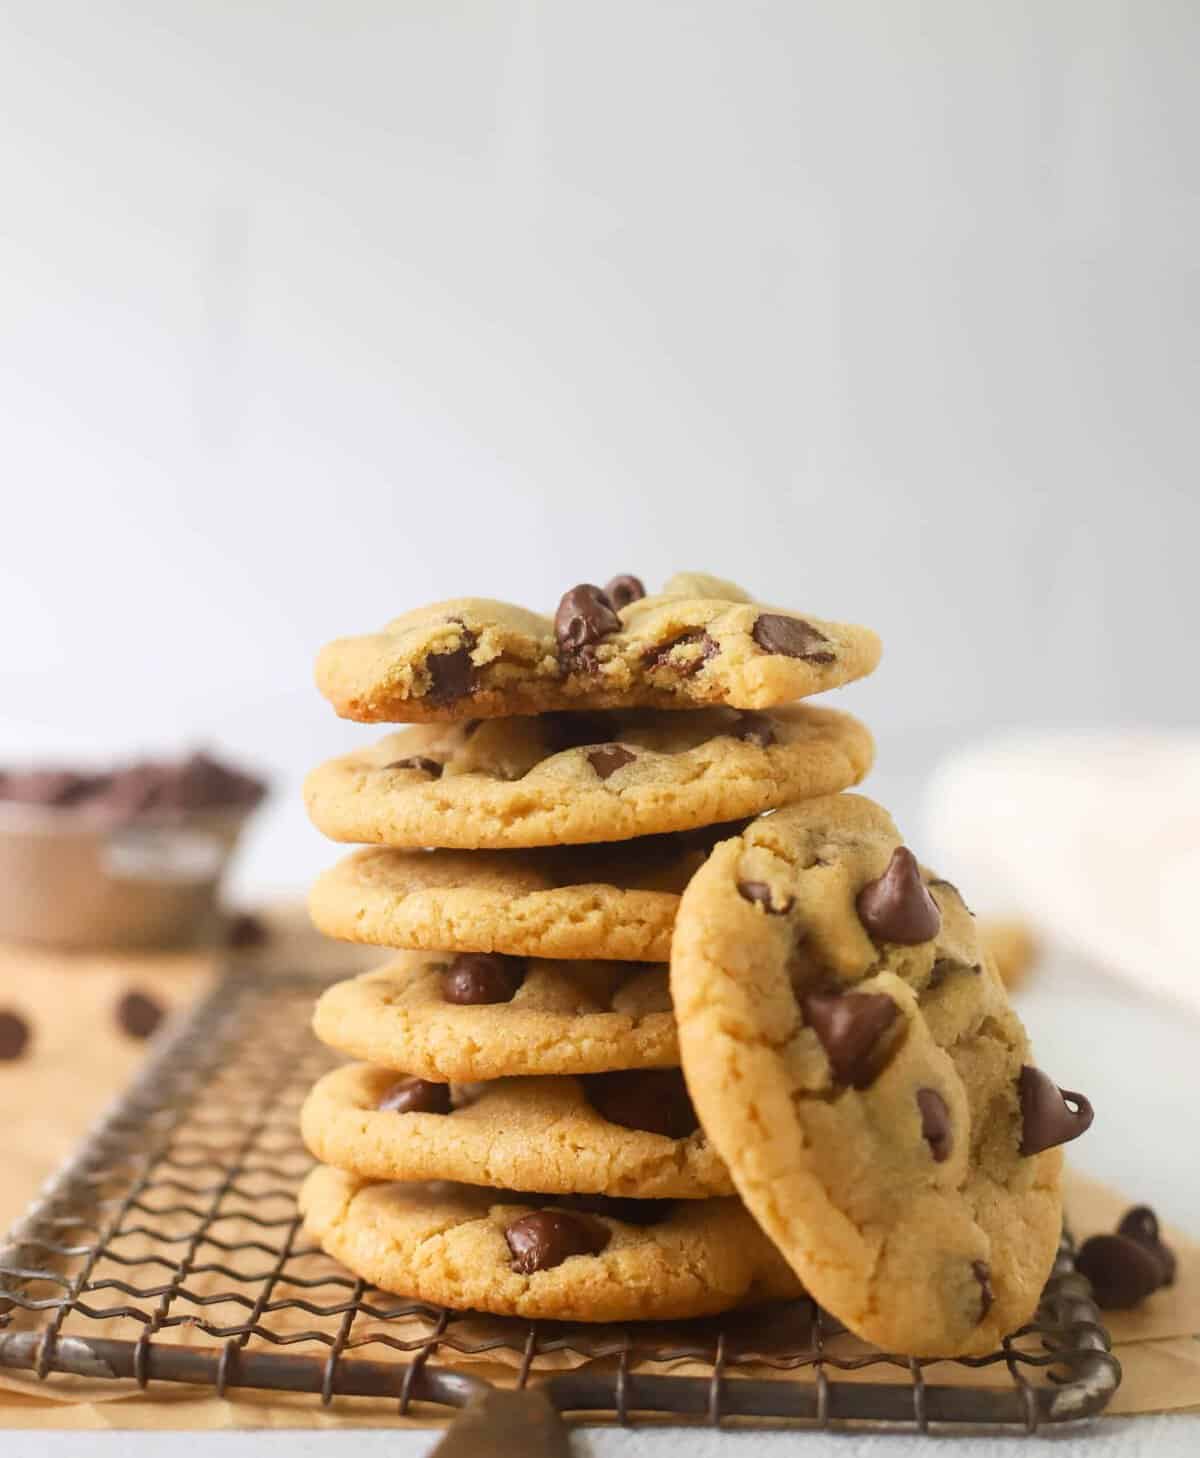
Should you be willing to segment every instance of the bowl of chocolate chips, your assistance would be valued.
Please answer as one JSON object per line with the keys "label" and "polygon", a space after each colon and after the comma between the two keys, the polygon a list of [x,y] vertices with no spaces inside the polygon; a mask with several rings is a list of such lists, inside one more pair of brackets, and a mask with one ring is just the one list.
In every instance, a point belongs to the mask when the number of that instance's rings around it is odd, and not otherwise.
{"label": "bowl of chocolate chips", "polygon": [[145,761],[104,771],[46,768],[0,770],[0,939],[66,947],[168,947],[192,944],[216,934],[218,889],[245,823],[267,792],[263,781],[200,752],[178,762]]}

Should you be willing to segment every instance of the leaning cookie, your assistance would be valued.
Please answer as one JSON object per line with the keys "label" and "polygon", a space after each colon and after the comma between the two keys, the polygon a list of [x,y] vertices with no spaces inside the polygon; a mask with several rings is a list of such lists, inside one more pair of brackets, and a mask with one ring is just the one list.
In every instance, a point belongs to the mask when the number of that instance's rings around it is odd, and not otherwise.
{"label": "leaning cookie", "polygon": [[666,962],[680,894],[715,842],[737,832],[745,822],[610,844],[485,851],[369,849],[357,850],[321,876],[310,893],[309,908],[316,927],[325,934],[350,941],[397,948],[499,953],[542,958],[584,958]]}
{"label": "leaning cookie", "polygon": [[916,1357],[986,1352],[1032,1316],[1054,1258],[1061,1228],[1060,1145],[1088,1128],[1092,1111],[1083,1096],[1063,1093],[1030,1063],[1026,1036],[978,942],[973,920],[953,886],[921,869],[883,809],[860,796],[839,796],[790,807],[717,847],[683,894],[672,950],[672,986],[685,1073],[698,1115],[750,1210],[821,1304],[865,1340]]}
{"label": "leaning cookie", "polygon": [[647,598],[638,579],[622,576],[602,588],[583,583],[563,595],[554,619],[505,603],[471,597],[445,601],[404,614],[375,634],[338,639],[321,650],[316,671],[318,687],[342,717],[369,722],[411,722],[535,714],[552,710],[644,707],[674,709],[721,704],[750,710],[778,705],[846,683],[872,671],[880,656],[880,642],[872,630],[754,604],[740,589],[716,579],[690,573],[670,580],[662,594]]}
{"label": "leaning cookie", "polygon": [[545,1194],[582,1193],[648,1199],[696,1199],[734,1193],[728,1172],[700,1129],[678,1069],[603,1073],[582,1079],[563,1077],[505,1079],[453,1088],[369,1065],[353,1064],[324,1076],[309,1094],[301,1114],[301,1131],[312,1154],[322,1162],[369,1179],[412,1181],[448,1180],[507,1189],[536,1189]]}
{"label": "leaning cookie", "polygon": [[743,819],[796,800],[834,792],[860,782],[872,764],[874,748],[868,729],[843,712],[798,705],[759,714],[711,708],[684,714],[634,710],[601,714],[560,714],[412,728],[320,766],[308,778],[304,791],[310,817],[322,832],[337,841],[417,848],[494,849],[615,841]]}
{"label": "leaning cookie", "polygon": [[440,1082],[471,1082],[512,1076],[595,1073],[621,1069],[678,1066],[678,1049],[665,966],[607,961],[546,961],[477,954],[402,953],[382,968],[327,988],[317,1003],[312,1027],[324,1043],[361,1060]]}
{"label": "leaning cookie", "polygon": [[680,1319],[715,1314],[738,1306],[799,1297],[800,1284],[736,1199],[647,1203],[557,1200],[453,1185],[375,1184],[331,1168],[317,1167],[307,1178],[298,1198],[307,1228],[325,1251],[373,1286],[411,1299],[454,1308],[536,1319],[589,1322]]}

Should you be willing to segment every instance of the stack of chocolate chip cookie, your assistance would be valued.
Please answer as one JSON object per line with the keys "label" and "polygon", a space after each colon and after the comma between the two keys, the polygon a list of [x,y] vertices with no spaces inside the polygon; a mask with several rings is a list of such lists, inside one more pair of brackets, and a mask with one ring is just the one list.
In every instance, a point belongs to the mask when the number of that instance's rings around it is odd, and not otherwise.
{"label": "stack of chocolate chip cookie", "polygon": [[317,1036],[357,1060],[318,1083],[303,1110],[304,1137],[320,1162],[301,1195],[307,1223],[324,1247],[367,1281],[407,1296],[456,1308],[568,1320],[666,1319],[712,1313],[808,1291],[862,1337],[917,1356],[986,1350],[1030,1316],[1055,1253],[1061,1216],[1058,1145],[1088,1126],[1091,1108],[1030,1066],[1024,1035],[957,890],[921,867],[881,808],[845,791],[867,773],[874,751],[869,733],[849,715],[797,701],[871,672],[880,650],[871,631],[764,606],[717,578],[683,575],[650,598],[632,576],[567,591],[553,620],[501,603],[462,598],[408,614],[377,634],[331,643],[317,664],[320,688],[345,718],[417,725],[315,770],[305,790],[312,819],[332,839],[365,845],[319,880],[310,903],[317,926],[334,936],[396,949],[386,966],[326,991],[315,1012]]}
{"label": "stack of chocolate chip cookie", "polygon": [[382,634],[334,642],[320,655],[319,685],[344,717],[418,725],[317,769],[306,787],[311,818],[334,840],[367,844],[321,878],[310,900],[316,925],[331,935],[397,949],[381,969],[330,988],[316,1007],[317,1036],[357,1060],[316,1085],[302,1115],[305,1138],[321,1163],[304,1190],[306,1220],[327,1249],[360,1275],[389,1290],[450,1306],[575,1321],[684,1317],[797,1293],[799,1281],[736,1196],[726,1166],[699,1127],[682,1077],[667,965],[679,896],[712,847],[759,813],[857,783],[873,759],[870,734],[845,713],[790,702],[869,672],[880,652],[872,632],[757,606],[732,585],[708,578],[676,578],[652,598],[634,577],[568,591],[554,621],[506,604],[468,599],[440,604],[395,621]]}

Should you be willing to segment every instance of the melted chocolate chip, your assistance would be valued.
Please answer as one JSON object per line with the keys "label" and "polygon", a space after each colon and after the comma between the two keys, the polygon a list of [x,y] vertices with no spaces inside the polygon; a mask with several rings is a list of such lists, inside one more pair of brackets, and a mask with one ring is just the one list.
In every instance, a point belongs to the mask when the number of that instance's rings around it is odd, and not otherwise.
{"label": "melted chocolate chip", "polygon": [[1127,1309],[1135,1306],[1164,1284],[1162,1264],[1152,1250],[1121,1234],[1105,1235],[1094,1235],[1084,1242],[1076,1257],[1076,1268],[1091,1284],[1098,1304],[1104,1309]]}
{"label": "melted chocolate chip", "polygon": [[13,1061],[21,1057],[29,1044],[30,1030],[28,1023],[17,1014],[10,1011],[2,1011],[0,1015],[0,1061]]}
{"label": "melted chocolate chip", "polygon": [[462,629],[460,646],[449,652],[428,654],[424,665],[430,679],[428,697],[436,702],[449,703],[468,695],[475,687],[475,667],[470,656],[477,643],[476,635],[460,623]]}
{"label": "melted chocolate chip", "polygon": [[894,1001],[884,994],[849,992],[843,994],[811,992],[802,997],[801,1006],[806,1021],[816,1034],[828,1057],[835,1081],[860,1089],[868,1087],[879,1073],[887,1057],[887,1044],[884,1035],[896,1019],[899,1011]]}
{"label": "melted chocolate chip", "polygon": [[988,1314],[994,1302],[994,1293],[991,1283],[991,1277],[990,1266],[986,1262],[978,1260],[972,1263],[972,1272],[980,1287],[980,1306],[979,1321],[983,1320]]}
{"label": "melted chocolate chip", "polygon": [[941,1163],[949,1157],[953,1146],[952,1126],[949,1109],[942,1095],[932,1088],[922,1088],[917,1091],[916,1100],[920,1114],[922,1134],[929,1146],[934,1162]]}
{"label": "melted chocolate chip", "polygon": [[623,574],[614,577],[606,584],[603,590],[604,595],[612,604],[615,609],[619,611],[635,601],[643,599],[646,595],[645,587],[639,578],[630,574]]}
{"label": "melted chocolate chip", "polygon": [[762,907],[765,913],[771,915],[784,915],[794,906],[794,897],[789,896],[779,905],[775,905],[772,899],[771,890],[766,882],[747,880],[737,882],[737,889],[740,896],[747,901]]}
{"label": "melted chocolate chip", "polygon": [[1021,1156],[1029,1156],[1070,1141],[1082,1135],[1092,1125],[1094,1114],[1091,1104],[1082,1094],[1060,1089],[1040,1070],[1026,1064],[1021,1071],[1018,1084],[1018,1092],[1022,1118]]}
{"label": "melted chocolate chip", "polygon": [[[697,630],[679,636],[669,642],[650,648],[643,656],[643,662],[649,667],[668,667],[681,677],[691,677],[720,650],[717,643],[705,631]],[[700,652],[681,661],[672,659],[671,655],[675,649],[699,644]]]}
{"label": "melted chocolate chip", "polygon": [[517,1272],[526,1275],[558,1266],[572,1256],[599,1254],[609,1244],[610,1232],[598,1222],[583,1215],[553,1210],[540,1210],[519,1218],[505,1229],[505,1238],[513,1258],[511,1267]]}
{"label": "melted chocolate chip", "polygon": [[775,743],[776,738],[773,723],[765,714],[749,711],[741,713],[737,724],[732,731],[733,737],[746,742],[754,744],[761,748],[767,748]]}
{"label": "melted chocolate chip", "polygon": [[132,991],[125,994],[117,1004],[116,1017],[121,1028],[128,1036],[138,1039],[148,1039],[155,1033],[166,1015],[162,1006],[152,998],[138,991]]}
{"label": "melted chocolate chip", "polygon": [[685,1139],[698,1128],[699,1124],[681,1072],[677,1069],[649,1069],[624,1071],[588,1076],[584,1082],[589,1103],[609,1122],[631,1129],[658,1134],[671,1139]]}
{"label": "melted chocolate chip", "polygon": [[1149,1206],[1135,1206],[1125,1213],[1118,1225],[1118,1233],[1146,1248],[1156,1255],[1163,1269],[1163,1285],[1173,1285],[1176,1275],[1176,1258],[1173,1251],[1162,1241],[1157,1215]]}
{"label": "melted chocolate chip", "polygon": [[867,931],[876,939],[906,945],[913,945],[930,940],[937,935],[941,924],[940,910],[922,880],[918,862],[910,850],[902,846],[896,848],[882,877],[867,884],[859,893],[856,904],[859,917]]}
{"label": "melted chocolate chip", "polygon": [[835,654],[831,651],[818,648],[819,644],[829,643],[829,639],[810,624],[800,619],[776,614],[761,614],[756,621],[752,633],[753,640],[767,653],[795,658],[822,664],[834,662]]}
{"label": "melted chocolate chip", "polygon": [[442,974],[442,991],[445,1001],[459,1005],[482,1005],[509,1002],[523,982],[526,967],[524,958],[480,953],[464,953],[456,956]]}
{"label": "melted chocolate chip", "polygon": [[619,744],[611,744],[598,747],[588,752],[587,756],[588,762],[601,780],[606,780],[617,770],[635,760],[636,756]]}
{"label": "melted chocolate chip", "polygon": [[227,926],[226,933],[227,944],[233,948],[247,950],[264,945],[269,939],[269,932],[264,922],[252,913],[239,913],[232,917]]}
{"label": "melted chocolate chip", "polygon": [[405,1077],[390,1086],[378,1100],[377,1110],[404,1113],[414,1112],[444,1115],[451,1113],[451,1101],[449,1085],[412,1077]]}
{"label": "melted chocolate chip", "polygon": [[609,599],[599,587],[585,583],[570,589],[561,599],[555,614],[555,634],[561,660],[570,660],[597,643],[606,636],[621,629],[621,622]]}
{"label": "melted chocolate chip", "polygon": [[436,779],[441,777],[444,767],[442,763],[426,756],[415,755],[390,762],[383,767],[386,770],[411,769],[427,774]]}

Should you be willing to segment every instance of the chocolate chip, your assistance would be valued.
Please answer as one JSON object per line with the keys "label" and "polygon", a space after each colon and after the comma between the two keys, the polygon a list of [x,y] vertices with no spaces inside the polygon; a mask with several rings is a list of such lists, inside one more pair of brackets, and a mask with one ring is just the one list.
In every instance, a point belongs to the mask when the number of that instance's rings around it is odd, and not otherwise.
{"label": "chocolate chip", "polygon": [[569,658],[599,642],[605,636],[619,630],[622,624],[610,601],[603,591],[594,585],[585,583],[570,589],[561,599],[555,615],[555,633],[561,658]]}
{"label": "chocolate chip", "polygon": [[0,1015],[0,1061],[12,1061],[20,1058],[27,1048],[30,1038],[30,1029],[28,1023],[17,1014],[9,1011],[2,1011]]}
{"label": "chocolate chip", "polygon": [[772,721],[764,714],[748,711],[742,713],[737,724],[732,732],[734,737],[745,742],[752,743],[761,748],[767,748],[775,743],[776,737]]}
{"label": "chocolate chip", "polygon": [[902,846],[896,848],[882,877],[867,884],[859,893],[856,904],[859,917],[867,931],[877,939],[905,945],[913,945],[930,940],[937,935],[941,924],[940,910],[921,879],[920,867],[913,852]]}
{"label": "chocolate chip", "polygon": [[464,953],[456,956],[442,974],[442,991],[445,1001],[459,1005],[480,1005],[510,1002],[523,981],[526,967],[524,958],[480,953]]}
{"label": "chocolate chip", "polygon": [[623,574],[614,577],[605,585],[603,592],[615,609],[619,611],[635,601],[642,599],[646,596],[646,590],[640,579],[630,574]]}
{"label": "chocolate chip", "polygon": [[778,906],[773,902],[770,888],[766,882],[747,880],[737,882],[737,889],[740,896],[751,903],[761,906],[766,914],[775,915],[785,915],[794,905],[794,897],[789,896]]}
{"label": "chocolate chip", "polygon": [[231,918],[226,929],[226,941],[229,946],[239,949],[250,949],[264,945],[269,939],[269,932],[263,921],[258,917],[250,913],[239,913]]}
{"label": "chocolate chip", "polygon": [[834,662],[835,654],[831,651],[819,649],[816,645],[829,642],[828,638],[810,624],[800,619],[776,614],[761,614],[756,621],[752,631],[753,640],[767,653],[791,657],[822,664]]}
{"label": "chocolate chip", "polygon": [[619,744],[602,745],[587,754],[588,762],[601,780],[606,780],[617,770],[623,766],[634,761],[636,756]]}
{"label": "chocolate chip", "polygon": [[994,1293],[991,1283],[991,1277],[990,1266],[986,1262],[978,1260],[972,1263],[972,1272],[980,1288],[980,1306],[979,1321],[983,1320],[988,1314],[994,1302]]}
{"label": "chocolate chip", "polygon": [[1081,1094],[1058,1088],[1046,1074],[1027,1064],[1020,1071],[1018,1090],[1022,1119],[1021,1155],[1029,1156],[1070,1141],[1082,1135],[1092,1125],[1094,1113],[1090,1102]]}
{"label": "chocolate chip", "polygon": [[610,1232],[598,1222],[582,1215],[552,1210],[541,1210],[519,1218],[505,1229],[505,1238],[513,1258],[511,1267],[518,1273],[527,1275],[558,1266],[572,1256],[599,1254],[609,1244]]}
{"label": "chocolate chip", "polygon": [[1176,1258],[1173,1251],[1162,1241],[1157,1215],[1149,1206],[1135,1206],[1125,1213],[1118,1225],[1118,1233],[1135,1242],[1154,1253],[1159,1260],[1163,1270],[1163,1284],[1168,1286],[1174,1283],[1176,1275]]}
{"label": "chocolate chip", "polygon": [[[652,647],[643,654],[643,662],[649,667],[669,667],[682,677],[691,677],[720,650],[718,645],[705,631],[697,630],[679,636],[669,642]],[[672,659],[671,655],[677,648],[698,645],[702,651],[682,660]]]}
{"label": "chocolate chip", "polygon": [[1076,1257],[1076,1268],[1091,1284],[1098,1304],[1104,1309],[1128,1309],[1138,1304],[1163,1284],[1163,1268],[1155,1253],[1133,1239],[1121,1234],[1092,1236],[1084,1242]]}
{"label": "chocolate chip", "polygon": [[407,769],[416,770],[429,775],[434,778],[440,778],[444,769],[443,763],[425,756],[414,755],[388,763],[382,768],[386,770]]}
{"label": "chocolate chip", "polygon": [[828,1057],[835,1080],[858,1089],[866,1088],[873,1082],[886,1060],[887,1046],[883,1036],[896,1019],[899,1012],[895,1002],[884,994],[849,992],[843,994],[811,992],[802,997],[801,1006],[806,1021],[816,1034]]}
{"label": "chocolate chip", "polygon": [[471,659],[471,653],[476,641],[474,635],[464,631],[462,645],[454,650],[427,655],[424,665],[430,680],[428,697],[436,702],[447,703],[457,700],[469,694],[475,686],[475,667]]}
{"label": "chocolate chip", "polygon": [[162,1006],[152,998],[138,991],[132,991],[125,994],[117,1005],[116,1014],[119,1025],[128,1036],[138,1039],[148,1039],[155,1033],[166,1015]]}
{"label": "chocolate chip", "polygon": [[677,1069],[649,1069],[616,1072],[588,1076],[584,1081],[588,1102],[608,1121],[629,1129],[653,1133],[672,1139],[683,1139],[695,1132],[699,1125],[682,1073]]}
{"label": "chocolate chip", "polygon": [[932,1088],[922,1088],[917,1091],[916,1099],[921,1119],[922,1134],[929,1146],[934,1162],[944,1162],[950,1155],[953,1145],[952,1125],[948,1106],[940,1093]]}
{"label": "chocolate chip", "polygon": [[405,1077],[393,1084],[386,1090],[377,1103],[377,1110],[402,1113],[415,1112],[445,1115],[451,1112],[450,1088],[448,1084],[434,1082],[415,1077]]}
{"label": "chocolate chip", "polygon": [[65,807],[77,804],[91,794],[107,777],[87,775],[66,770],[36,769],[5,774],[0,785],[0,799],[30,805]]}

